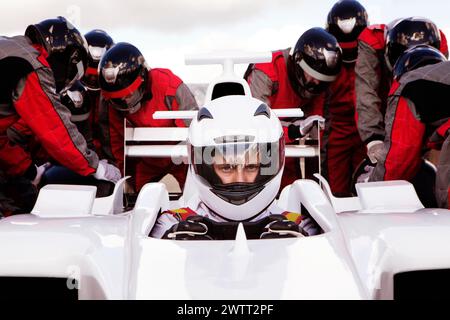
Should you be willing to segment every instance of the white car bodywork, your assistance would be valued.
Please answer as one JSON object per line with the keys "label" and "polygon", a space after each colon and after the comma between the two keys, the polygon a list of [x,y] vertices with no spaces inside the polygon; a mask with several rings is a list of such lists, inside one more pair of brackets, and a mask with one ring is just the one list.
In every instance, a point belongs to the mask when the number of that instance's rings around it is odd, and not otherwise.
{"label": "white car bodywork", "polygon": [[[289,210],[299,212],[301,202],[325,232],[321,235],[301,238],[264,240],[246,240],[242,229],[234,240],[222,241],[179,241],[155,239],[148,236],[159,212],[170,207],[176,208],[181,205],[177,202],[170,202],[165,185],[158,183],[147,184],[141,191],[133,211],[100,215],[92,213],[95,206],[91,200],[95,193],[94,188],[66,186],[65,195],[77,200],[77,206],[54,197],[61,193],[52,186],[45,186],[40,193],[40,198],[53,198],[52,206],[56,203],[60,210],[52,216],[36,211],[28,215],[13,216],[0,221],[0,276],[76,278],[79,282],[79,299],[389,299],[393,298],[393,276],[398,273],[415,270],[450,269],[450,249],[444,244],[450,241],[450,211],[441,209],[424,209],[419,206],[364,207],[360,210],[336,213],[326,195],[317,183],[309,180],[299,180],[285,190],[278,204]],[[408,182],[387,182],[358,185],[359,202],[371,202],[363,195],[376,193],[382,197],[390,195],[409,199],[410,205],[418,201]],[[110,200],[121,198],[122,193],[116,193]]]}
{"label": "white car bodywork", "polygon": [[[160,212],[169,209],[181,208],[196,192],[188,177],[183,196],[177,201],[170,201],[166,187],[160,183],[149,183],[142,189],[132,210],[123,213],[123,179],[117,184],[112,196],[95,200],[95,187],[49,185],[41,189],[38,200],[31,214],[10,217],[0,220],[0,277],[34,277],[76,279],[78,283],[78,298],[83,299],[344,299],[393,299],[393,275],[403,272],[421,270],[450,269],[450,249],[446,244],[450,242],[450,211],[442,209],[424,209],[410,183],[400,181],[357,184],[358,197],[343,199],[333,197],[325,180],[321,179],[322,185],[310,180],[299,180],[284,189],[277,204],[287,211],[301,212],[303,205],[323,230],[323,234],[311,237],[265,240],[246,240],[243,224],[239,226],[235,240],[219,241],[180,241],[155,239],[148,236]],[[153,156],[186,158],[183,146],[172,146],[139,146],[127,148],[127,156]],[[129,140],[153,141],[147,129],[134,129],[127,133]],[[186,132],[177,129],[171,133],[159,131],[166,141],[184,141]],[[317,156],[317,148],[292,149],[291,156]],[[225,81],[230,81],[231,76],[227,73]]]}

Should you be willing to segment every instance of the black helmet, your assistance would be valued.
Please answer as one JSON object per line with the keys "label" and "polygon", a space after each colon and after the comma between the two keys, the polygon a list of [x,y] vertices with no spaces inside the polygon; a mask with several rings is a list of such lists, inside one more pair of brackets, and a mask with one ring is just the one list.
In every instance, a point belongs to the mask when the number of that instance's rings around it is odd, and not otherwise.
{"label": "black helmet", "polygon": [[386,49],[385,54],[386,58],[386,62],[390,70],[394,66],[397,60],[405,50],[412,47],[420,44],[424,44],[432,46],[440,50],[441,40],[440,33],[436,25],[431,21],[424,18],[411,17],[399,20],[393,27],[388,30],[386,40]]}
{"label": "black helmet", "polygon": [[71,85],[75,80],[79,80],[83,75],[87,65],[88,48],[86,41],[81,33],[69,22],[63,17],[58,17],[54,19],[48,19],[34,25],[29,25],[24,34],[35,44],[42,45],[46,50],[49,55],[47,59],[54,74],[57,92]]}
{"label": "black helmet", "polygon": [[128,43],[122,42],[117,44],[108,50],[101,60],[99,66],[99,82],[102,93],[102,96],[105,100],[110,102],[113,107],[120,111],[129,111],[134,112],[143,98],[146,98],[146,90],[148,78],[148,72],[149,68],[141,52],[134,46]]}
{"label": "black helmet", "polygon": [[60,97],[61,101],[71,112],[71,121],[75,123],[78,122],[86,121],[89,117],[91,109],[91,104],[89,98],[89,94],[87,93],[87,89],[83,86],[81,82],[77,80],[71,87],[61,93]]}
{"label": "black helmet", "polygon": [[[292,56],[293,67],[289,69],[294,71],[291,82],[294,81],[294,87],[297,87],[301,96],[308,97],[322,93],[326,89],[328,85],[336,79],[340,71],[341,67],[342,54],[341,49],[335,37],[330,34],[325,30],[321,28],[313,28],[306,31],[299,39],[294,49]],[[307,80],[305,73],[317,81],[311,82]]]}
{"label": "black helmet", "polygon": [[393,71],[394,79],[398,80],[403,74],[409,71],[414,70],[427,65],[443,62],[447,60],[443,54],[437,49],[428,45],[418,45],[407,50],[403,53],[397,61],[394,67]]}
{"label": "black helmet", "polygon": [[88,46],[88,63],[86,71],[84,76],[81,81],[88,89],[93,90],[99,90],[98,77],[98,65],[102,57],[106,52],[106,51],[112,47],[114,43],[112,38],[103,30],[95,29],[85,34],[85,38],[87,42]]}
{"label": "black helmet", "polygon": [[336,38],[343,51],[343,62],[350,63],[356,61],[358,50],[357,40],[360,34],[368,25],[368,15],[364,7],[357,0],[340,0],[333,6],[328,15],[326,29],[330,33]]}

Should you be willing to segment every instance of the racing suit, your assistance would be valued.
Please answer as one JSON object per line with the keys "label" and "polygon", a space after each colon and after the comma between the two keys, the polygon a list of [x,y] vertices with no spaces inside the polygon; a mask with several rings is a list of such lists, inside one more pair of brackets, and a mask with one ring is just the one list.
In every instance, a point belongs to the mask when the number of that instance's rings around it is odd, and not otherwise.
{"label": "racing suit", "polygon": [[90,134],[92,139],[92,143],[96,151],[100,156],[102,151],[101,142],[101,134],[99,117],[100,101],[100,90],[88,90],[89,100],[91,104],[90,113],[88,121]]}
{"label": "racing suit", "polygon": [[[168,230],[174,225],[182,221],[184,221],[189,217],[195,215],[200,215],[208,218],[214,221],[221,222],[229,222],[213,212],[197,197],[194,197],[188,202],[186,207],[174,210],[168,210],[162,213],[157,220],[150,234],[151,237],[162,238],[166,232]],[[273,214],[284,215],[289,220],[294,222],[306,231],[310,235],[316,235],[320,233],[321,229],[313,219],[306,215],[303,216],[297,213],[286,212],[273,203],[268,208],[255,218],[249,222],[254,222]]]}
{"label": "racing suit", "polygon": [[[392,81],[392,73],[389,69],[386,63],[385,56],[386,36],[389,25],[382,24],[368,26],[360,35],[358,41],[358,56],[355,69],[356,77],[355,83],[356,97],[357,123],[358,129],[362,140],[366,145],[372,141],[377,140],[384,140],[385,134],[384,116],[386,111],[387,100]],[[448,49],[445,35],[441,30],[441,46],[440,50],[444,55],[448,57]]]}
{"label": "racing suit", "polygon": [[[181,120],[157,120],[153,119],[153,113],[157,111],[180,110],[193,110],[198,108],[194,97],[188,88],[179,77],[173,74],[170,70],[157,68],[149,71],[149,87],[148,89],[151,94],[151,99],[142,102],[142,106],[133,114],[120,112],[115,109],[105,100],[101,97],[100,104],[99,116],[102,144],[102,154],[109,160],[116,164],[117,167],[122,169],[124,164],[124,119],[126,119],[128,125],[134,127],[186,127],[186,123]],[[144,159],[135,159],[127,160],[127,168],[131,168],[130,174],[135,177],[135,191],[138,192],[145,183],[158,181],[169,173],[173,174],[183,188],[186,177],[187,169],[186,165],[175,165],[171,159],[162,159],[146,158]]]}
{"label": "racing suit", "polygon": [[323,136],[322,155],[322,172],[329,182],[332,192],[338,196],[349,196],[351,191],[351,182],[353,172],[364,158],[366,154],[366,150],[365,146],[362,142],[357,129],[355,117],[355,109],[354,90],[355,76],[354,63],[343,63],[341,72],[335,82],[331,84],[329,92],[326,99],[326,108],[325,112],[326,124]]}
{"label": "racing suit", "polygon": [[87,148],[86,141],[70,120],[71,115],[68,109],[62,105],[56,92],[53,75],[46,58],[47,54],[42,47],[33,47],[25,36],[9,37],[0,37],[0,68],[2,76],[0,91],[1,106],[0,123],[0,166],[9,176],[21,176],[26,175],[32,178],[36,175],[35,167],[28,152],[21,147],[10,142],[6,135],[6,130],[20,120],[26,124],[52,158],[72,170],[84,176],[95,173],[98,163],[98,158],[96,153]]}
{"label": "racing suit", "polygon": [[[285,108],[301,108],[307,116],[315,114],[323,115],[324,95],[320,95],[310,99],[304,99],[298,95],[292,86],[289,73],[289,56],[290,48],[272,52],[272,62],[268,63],[259,63],[250,65],[244,77],[249,84],[251,90],[252,96],[266,103],[272,108],[276,109]],[[291,158],[286,158],[284,171],[281,184],[281,189],[301,178],[299,159]],[[293,143],[294,141],[289,139],[288,126],[292,123],[281,121],[284,130],[286,143]],[[308,158],[304,160],[308,167],[315,167],[314,160]]]}
{"label": "racing suit", "polygon": [[446,103],[450,98],[450,62],[442,62],[405,73],[398,82],[394,81],[389,97],[386,118],[386,136],[384,142],[385,154],[382,160],[378,162],[370,177],[369,181],[396,180],[401,179],[410,180],[416,175],[420,168],[424,149],[430,148],[441,149],[439,164],[437,170],[435,194],[438,206],[444,208],[449,208],[450,176],[450,109]]}

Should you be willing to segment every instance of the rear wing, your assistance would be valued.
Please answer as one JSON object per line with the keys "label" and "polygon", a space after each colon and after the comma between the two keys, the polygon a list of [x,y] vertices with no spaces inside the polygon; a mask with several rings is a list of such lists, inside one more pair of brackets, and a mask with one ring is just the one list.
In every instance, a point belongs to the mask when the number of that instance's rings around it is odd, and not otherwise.
{"label": "rear wing", "polygon": [[[188,133],[188,128],[126,128],[126,141],[125,152],[126,156],[134,158],[138,157],[171,158],[176,163],[187,162],[187,148],[185,143]],[[319,156],[319,150],[317,146],[297,145],[287,145],[285,151],[285,156],[292,158],[306,158]],[[170,143],[179,142],[174,145],[166,144],[153,144],[156,143],[165,143],[170,142]]]}
{"label": "rear wing", "polygon": [[234,65],[237,64],[260,63],[269,62],[272,60],[272,56],[271,52],[242,53],[243,52],[218,52],[220,53],[188,55],[185,58],[185,65],[201,65],[220,64],[224,67],[221,75],[213,80],[208,86],[205,97],[205,103],[217,98],[228,95],[244,95],[251,96],[250,88],[246,80],[238,76],[234,71]]}

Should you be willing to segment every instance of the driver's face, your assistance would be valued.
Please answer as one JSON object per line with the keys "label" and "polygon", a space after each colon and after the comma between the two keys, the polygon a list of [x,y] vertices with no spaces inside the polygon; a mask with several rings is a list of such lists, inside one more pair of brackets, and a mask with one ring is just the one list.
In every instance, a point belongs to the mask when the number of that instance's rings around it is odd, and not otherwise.
{"label": "driver's face", "polygon": [[231,162],[227,162],[222,155],[218,160],[213,166],[215,172],[222,181],[223,184],[240,183],[254,183],[258,174],[260,166],[259,157],[257,153],[254,154],[245,156],[245,161],[239,163]]}

